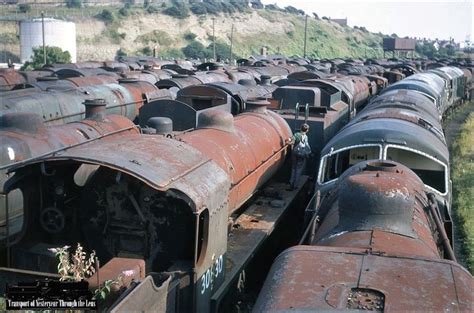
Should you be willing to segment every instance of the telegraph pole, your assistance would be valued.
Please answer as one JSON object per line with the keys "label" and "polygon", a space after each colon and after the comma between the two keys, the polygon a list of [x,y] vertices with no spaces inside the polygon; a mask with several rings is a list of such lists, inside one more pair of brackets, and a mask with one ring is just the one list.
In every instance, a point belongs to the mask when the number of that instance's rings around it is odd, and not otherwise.
{"label": "telegraph pole", "polygon": [[216,61],[216,55],[215,38],[215,19],[214,17],[212,18],[213,24],[212,22],[213,36],[213,57],[215,63]]}
{"label": "telegraph pole", "polygon": [[234,24],[232,24],[231,28],[230,45],[230,57],[229,55],[230,64],[232,64],[233,48],[233,36],[234,28]]}
{"label": "telegraph pole", "polygon": [[42,35],[43,53],[43,62],[45,66],[47,61],[46,53],[45,38],[45,34],[44,17],[44,13],[42,10],[41,14],[42,24]]}
{"label": "telegraph pole", "polygon": [[307,25],[308,15],[305,15],[305,20],[304,37],[304,49],[303,54],[304,58],[306,58],[306,54],[307,40]]}

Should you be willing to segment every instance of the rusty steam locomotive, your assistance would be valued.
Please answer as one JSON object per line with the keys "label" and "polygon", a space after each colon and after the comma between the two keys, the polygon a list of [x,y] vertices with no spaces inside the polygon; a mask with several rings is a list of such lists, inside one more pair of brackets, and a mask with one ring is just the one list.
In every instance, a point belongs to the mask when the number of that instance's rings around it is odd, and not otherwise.
{"label": "rusty steam locomotive", "polygon": [[[218,311],[223,299],[240,279],[243,271],[277,228],[285,228],[283,220],[307,207],[308,229],[303,239],[322,251],[320,241],[337,253],[347,248],[362,260],[367,253],[383,259],[386,255],[371,253],[379,248],[359,248],[358,243],[374,235],[369,228],[388,225],[391,234],[397,230],[425,246],[419,256],[427,259],[449,255],[451,247],[446,244],[451,232],[448,156],[439,119],[446,109],[464,97],[470,78],[468,74],[451,67],[413,75],[386,88],[388,84],[416,71],[413,67],[390,64],[387,70],[381,65],[361,65],[357,62],[306,64],[302,59],[278,65],[276,60],[260,61],[231,70],[206,64],[204,73],[164,64],[155,83],[148,72],[148,82],[129,80],[95,86],[74,87],[82,90],[134,86],[135,100],[120,103],[133,103],[133,115],[109,110],[111,98],[84,92],[84,107],[76,110],[77,119],[66,121],[66,101],[62,102],[61,123],[49,123],[47,118],[29,113],[27,102],[18,110],[3,110],[2,115],[2,169],[5,174],[2,190],[5,210],[0,215],[4,247],[2,261],[11,268],[0,270],[7,281],[26,272],[41,277],[53,272],[56,260],[46,249],[79,241],[95,251],[104,269],[117,275],[131,259],[142,262],[135,281],[108,309],[114,311],[159,309],[168,312],[201,312]],[[284,165],[290,152],[289,138],[303,122],[311,125],[310,139],[315,155],[309,175],[315,177],[317,194],[308,180],[295,191],[286,191]],[[378,199],[358,194],[368,205],[358,214],[345,190],[354,190],[359,178],[369,172],[389,181],[388,175],[403,171],[401,181],[407,184],[403,194],[395,193],[393,202],[401,209],[392,213],[389,199],[379,210],[375,200],[382,199],[385,191],[377,190]],[[285,293],[287,281],[279,280],[276,284],[267,281],[255,310],[288,309],[289,298],[296,300],[294,307],[305,308],[304,299]],[[354,288],[354,298],[359,297],[360,288],[369,289],[367,298],[389,299],[389,295],[367,284],[350,288],[334,287],[334,302]],[[27,92],[33,95],[62,91],[56,79],[43,84],[4,93]],[[417,128],[429,140],[437,142],[438,152],[404,136],[408,127]],[[420,220],[420,227],[412,231],[405,224],[413,219]],[[131,65],[119,75],[140,76]],[[359,163],[371,159],[394,160],[407,167],[386,161]],[[317,268],[322,271],[331,257],[342,258],[330,254]],[[346,207],[337,206],[339,196],[345,194]],[[452,261],[437,261],[453,268],[461,268]],[[372,218],[375,211],[392,218]],[[272,271],[286,273],[277,262]],[[459,277],[469,282],[470,276],[461,271]],[[407,203],[414,205],[412,212],[404,212]],[[397,125],[389,135],[387,122]],[[426,158],[430,163],[414,158],[410,153]],[[384,253],[398,255],[396,248]],[[424,210],[427,206],[433,208],[428,215]],[[352,177],[357,181],[346,187]],[[68,83],[79,79],[68,77]]]}

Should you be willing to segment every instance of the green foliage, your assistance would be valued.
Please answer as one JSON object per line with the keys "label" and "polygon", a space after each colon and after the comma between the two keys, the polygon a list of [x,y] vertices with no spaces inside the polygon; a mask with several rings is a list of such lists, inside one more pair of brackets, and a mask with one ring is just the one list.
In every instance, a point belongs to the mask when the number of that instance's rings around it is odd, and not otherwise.
{"label": "green foliage", "polygon": [[164,10],[163,13],[167,15],[175,17],[181,19],[183,19],[189,16],[189,9],[186,3],[182,1],[178,0],[173,0],[172,2],[172,6]]}
{"label": "green foliage", "polygon": [[202,5],[202,3],[194,3],[196,4],[192,4],[190,8],[191,12],[196,15],[203,15],[208,13],[208,12],[205,6]]}
{"label": "green foliage", "polygon": [[192,42],[182,49],[183,54],[188,58],[196,58],[202,59],[207,58],[211,58],[214,56],[213,55],[212,51],[210,51],[203,45],[200,42],[196,41],[192,41]]}
{"label": "green foliage", "polygon": [[75,251],[72,255],[69,251],[70,246],[65,246],[61,248],[51,248],[47,250],[53,252],[58,259],[59,263],[57,267],[59,276],[61,276],[59,280],[62,281],[81,281],[91,276],[95,273],[95,264],[96,260],[95,251],[94,251],[88,256],[86,252],[83,251],[83,247],[78,243]]}
{"label": "green foliage", "polygon": [[82,0],[66,0],[66,6],[69,8],[81,8],[82,6]]}
{"label": "green foliage", "polygon": [[[453,200],[453,208],[454,216],[457,227],[461,235],[458,242],[454,242],[462,248],[463,253],[462,257],[471,273],[474,271],[474,212],[472,204],[474,200],[474,184],[472,183],[474,179],[474,162],[471,161],[474,159],[474,134],[472,130],[474,129],[474,113],[471,112],[466,121],[462,126],[453,144],[451,153],[452,159]],[[474,106],[474,102],[470,102],[461,109],[460,115],[465,114],[464,110],[468,110]]]}
{"label": "green foliage", "polygon": [[148,5],[146,10],[147,12],[147,13],[151,14],[158,13],[160,11],[156,6],[152,5]]}
{"label": "green foliage", "polygon": [[415,47],[415,51],[419,54],[425,56],[429,58],[440,57],[451,57],[455,55],[456,51],[453,45],[448,44],[446,47],[439,47],[439,50],[437,50],[432,42],[426,42],[422,43],[417,43]]}
{"label": "green foliage", "polygon": [[285,6],[285,11],[291,14],[300,15],[305,15],[305,12],[302,10],[300,10],[292,6],[287,6],[286,8]]}
{"label": "green foliage", "polygon": [[440,55],[445,55],[451,57],[455,55],[456,51],[454,46],[450,44],[449,44],[445,47],[441,47],[439,53],[440,51]]}
{"label": "green foliage", "polygon": [[[217,60],[224,60],[229,58],[230,54],[230,46],[225,43],[221,42],[216,42],[216,56]],[[209,53],[210,52],[212,52],[213,46],[212,48],[212,44],[208,46]],[[234,53],[233,52],[232,58],[235,59],[240,58]]]}
{"label": "green foliage", "polygon": [[162,57],[166,59],[174,59],[172,58],[180,59],[185,58],[185,56],[182,51],[181,49],[171,48],[170,49],[166,49],[162,51],[160,51],[159,55]]}
{"label": "green foliage", "polygon": [[98,287],[94,292],[94,294],[93,299],[98,300],[105,300],[108,294],[110,294],[111,289],[112,285],[116,284],[117,282],[114,280],[106,280],[103,285]]}
{"label": "green foliage", "polygon": [[429,58],[433,58],[437,53],[437,51],[433,44],[431,43],[427,43],[419,44],[417,43],[415,47],[415,51],[422,55],[423,55]]}
{"label": "green foliage", "polygon": [[130,13],[129,6],[125,5],[124,7],[120,8],[118,12],[120,15],[125,17],[130,15]]}
{"label": "green foliage", "polygon": [[105,23],[110,24],[114,22],[116,18],[114,14],[109,10],[107,9],[103,9],[101,13],[96,16],[98,18],[104,21]]}
{"label": "green foliage", "polygon": [[[52,46],[46,46],[46,64],[63,63],[71,63],[71,54],[67,51],[63,51],[61,48]],[[33,48],[33,56],[31,62],[26,62],[22,68],[23,70],[31,68],[35,69],[39,69],[43,67],[44,56],[42,46],[37,48]]]}
{"label": "green foliage", "polygon": [[[206,58],[208,59],[213,58],[213,43],[209,44],[206,48],[204,45],[197,41],[193,41],[182,49],[183,54],[188,58],[195,59],[202,59]],[[228,59],[230,55],[230,46],[223,42],[217,41],[215,46],[216,52],[216,59],[221,60]],[[238,56],[233,52],[233,58],[238,58]]]}
{"label": "green foliage", "polygon": [[188,32],[184,34],[183,38],[188,41],[191,41],[196,40],[194,39],[198,36],[197,35],[191,32]]}
{"label": "green foliage", "polygon": [[200,15],[209,14],[216,15],[220,13],[228,13],[230,14],[238,12],[245,12],[249,9],[245,1],[233,0],[227,2],[227,1],[210,0],[206,0],[202,2],[192,2],[190,9],[195,15]]}
{"label": "green foliage", "polygon": [[149,47],[147,46],[143,48],[138,52],[142,55],[147,56],[151,56],[153,54],[153,50]]}
{"label": "green foliage", "polygon": [[168,46],[172,44],[173,43],[173,39],[166,32],[159,30],[154,30],[154,31],[138,36],[135,40],[135,42],[138,42],[143,44],[147,44],[151,43],[158,44],[164,46]]}
{"label": "green foliage", "polygon": [[22,3],[24,4],[19,4],[18,6],[18,10],[22,13],[27,13],[31,11],[31,5],[27,3]]}
{"label": "green foliage", "polygon": [[124,39],[126,38],[126,33],[119,33],[116,29],[110,28],[104,32],[105,37],[106,36],[109,37],[112,41],[113,43],[118,44]]}
{"label": "green foliage", "polygon": [[121,48],[119,49],[118,49],[116,53],[116,57],[123,57],[129,55]]}
{"label": "green foliage", "polygon": [[4,297],[0,297],[0,311],[4,312],[5,311],[6,313],[6,302]]}
{"label": "green foliage", "polygon": [[1,42],[5,44],[18,44],[19,42],[19,35],[17,35],[14,33],[0,33],[0,42]]}
{"label": "green foliage", "polygon": [[265,5],[265,9],[270,10],[277,11],[281,11],[282,9],[277,6],[279,5],[273,4],[268,4],[270,5]]}

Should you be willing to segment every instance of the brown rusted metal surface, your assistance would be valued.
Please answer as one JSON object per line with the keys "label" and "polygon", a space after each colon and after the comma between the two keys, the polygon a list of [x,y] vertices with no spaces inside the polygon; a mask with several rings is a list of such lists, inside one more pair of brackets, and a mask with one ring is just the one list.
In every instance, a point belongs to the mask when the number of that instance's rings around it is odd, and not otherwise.
{"label": "brown rusted metal surface", "polygon": [[388,79],[389,84],[391,84],[399,81],[406,77],[406,76],[399,71],[397,70],[389,70],[391,71],[386,71],[383,75],[384,77]]}
{"label": "brown rusted metal surface", "polygon": [[249,73],[244,71],[234,70],[230,70],[226,72],[229,78],[232,82],[237,83],[241,80],[253,80],[255,79],[254,76]]}
{"label": "brown rusted metal surface", "polygon": [[14,86],[25,83],[27,82],[25,78],[17,71],[13,69],[9,68],[5,69],[0,69],[0,91],[6,91],[11,90]]}
{"label": "brown rusted metal surface", "polygon": [[298,246],[287,250],[278,257],[269,273],[261,294],[252,312],[274,312],[280,310],[346,310],[352,308],[360,296],[354,297],[356,292],[371,300],[370,303],[380,306],[383,299],[384,312],[419,311],[471,311],[473,300],[472,288],[473,284],[473,277],[457,264],[449,261],[402,257],[389,257],[374,255],[355,249],[309,246]]}
{"label": "brown rusted metal surface", "polygon": [[[5,149],[5,155],[11,157],[5,157],[6,164],[0,164],[3,166],[25,160],[54,150],[83,142],[120,130],[127,130],[124,132],[139,133],[130,120],[124,117],[113,115],[108,116],[102,121],[92,120],[86,119],[81,121],[58,126],[46,127],[37,115],[28,113],[9,113],[0,116],[2,126],[0,130],[0,135],[5,141],[5,145],[2,145],[2,150]],[[13,153],[7,154],[6,150],[8,145]]]}
{"label": "brown rusted metal surface", "polygon": [[[158,75],[151,71],[124,71],[126,72],[121,72],[120,75],[124,78],[132,78],[143,81],[146,81],[152,84],[156,84],[160,79]],[[171,75],[167,75],[169,76],[165,78],[171,78]]]}
{"label": "brown rusted metal surface", "polygon": [[116,280],[120,281],[120,285],[112,285],[112,287],[116,289],[122,287],[128,288],[131,282],[141,280],[145,278],[145,260],[115,257],[110,260],[103,266],[92,276],[87,279],[89,283],[89,288],[93,290],[97,289],[100,286],[107,280]]}
{"label": "brown rusted metal surface", "polygon": [[98,141],[94,141],[58,152],[47,160],[73,160],[87,163],[96,164],[115,169],[138,179],[155,189],[162,191],[174,188],[188,195],[194,202],[193,209],[198,210],[202,209],[207,195],[206,181],[211,186],[223,183],[222,171],[204,155],[187,144],[171,139],[160,136],[154,136],[134,134],[119,136],[111,136]]}
{"label": "brown rusted metal surface", "polygon": [[355,110],[361,106],[366,103],[370,95],[370,90],[371,84],[367,77],[359,76],[343,76],[339,75],[337,76],[328,77],[321,79],[312,79],[306,80],[302,83],[317,86],[323,84],[327,84],[332,86],[342,91],[348,99],[343,99],[351,105],[351,111]]}
{"label": "brown rusted metal surface", "polygon": [[429,221],[424,209],[428,204],[428,200],[424,192],[425,188],[423,183],[416,174],[404,166],[393,162],[368,162],[359,169],[353,168],[345,173],[340,179],[331,198],[324,202],[321,208],[323,222],[317,233],[313,244],[321,244],[330,246],[363,247],[389,255],[409,255],[439,258],[438,248],[432,233],[433,224]]}
{"label": "brown rusted metal surface", "polygon": [[154,100],[165,99],[171,99],[172,96],[168,90],[159,90],[152,84],[148,82],[144,81],[138,81],[134,79],[121,79],[119,81],[120,85],[127,89],[127,91],[131,94],[133,98],[134,108],[134,117],[138,116],[139,109],[146,103]]}
{"label": "brown rusted metal surface", "polygon": [[220,82],[231,82],[231,81],[225,72],[217,70],[218,71],[203,72],[205,73],[198,72],[193,76],[196,78],[203,84],[209,83]]}
{"label": "brown rusted metal surface", "polygon": [[339,179],[337,186],[329,196],[322,200],[322,204],[317,213],[323,221],[311,246],[299,246],[288,250],[278,257],[268,276],[253,312],[272,312],[278,310],[335,310],[358,309],[388,312],[419,310],[424,311],[471,311],[473,302],[472,288],[474,281],[471,275],[459,265],[454,262],[442,259],[442,245],[439,238],[440,226],[433,222],[434,210],[428,211],[429,202],[423,183],[418,176],[406,167],[395,162],[367,161],[346,171]]}
{"label": "brown rusted metal surface", "polygon": [[[5,173],[9,168],[15,164],[26,160],[44,155],[73,145],[92,140],[105,135],[113,133],[138,133],[139,131],[129,119],[121,116],[107,116],[104,120],[92,119],[85,119],[81,121],[58,126],[46,127],[39,116],[31,113],[9,113],[0,116],[0,136],[2,139],[2,144],[0,147],[1,158],[0,171],[0,191],[4,191],[4,184],[8,177]],[[22,214],[22,204],[16,203],[16,199],[11,194],[9,214],[10,217],[15,217]],[[6,216],[4,202],[0,203],[0,225],[4,225]]]}
{"label": "brown rusted metal surface", "polygon": [[374,254],[386,255],[415,256],[429,258],[439,258],[439,253],[435,244],[433,241],[429,242],[429,246],[419,240],[382,231],[374,230],[370,231],[366,231],[348,232],[334,237],[319,243],[318,244],[326,246],[345,247],[350,247],[366,249]]}
{"label": "brown rusted metal surface", "polygon": [[99,85],[115,83],[118,81],[115,77],[107,75],[96,75],[98,76],[82,77],[73,77],[65,79],[66,80],[71,82],[76,86],[78,87],[92,85]]}
{"label": "brown rusted metal surface", "polygon": [[262,113],[244,113],[233,119],[231,114],[215,110],[208,114],[209,119],[206,125],[198,121],[198,130],[179,136],[179,139],[199,150],[213,160],[229,175],[232,185],[229,197],[229,214],[252,196],[255,191],[273,175],[283,163],[287,152],[287,141],[291,136],[291,131],[285,121],[276,114],[269,111]]}

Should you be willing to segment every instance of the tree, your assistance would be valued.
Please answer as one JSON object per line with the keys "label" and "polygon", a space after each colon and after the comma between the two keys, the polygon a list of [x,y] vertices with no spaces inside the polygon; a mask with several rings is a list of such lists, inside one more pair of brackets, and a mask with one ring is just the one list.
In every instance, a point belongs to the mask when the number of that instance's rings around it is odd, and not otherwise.
{"label": "tree", "polygon": [[196,41],[192,41],[192,42],[182,49],[183,54],[188,58],[197,59],[197,58],[201,59],[208,58],[212,58],[213,54],[213,53],[204,47],[200,42]]}
{"label": "tree", "polygon": [[[228,59],[230,55],[230,46],[225,43],[221,42],[216,42],[216,56],[217,60],[221,60]],[[211,43],[207,48],[210,54],[213,50],[213,47]],[[233,53],[232,58],[234,59],[238,59],[239,57]]]}
{"label": "tree", "polygon": [[103,9],[101,13],[97,15],[98,18],[102,20],[106,23],[108,24],[114,22],[115,18],[115,17],[111,11],[107,9]]}
{"label": "tree", "polygon": [[182,1],[178,0],[174,0],[172,1],[173,5],[172,6],[164,10],[163,13],[177,18],[183,19],[189,16],[189,9],[186,3]]}
{"label": "tree", "polygon": [[82,6],[82,1],[80,0],[67,0],[66,2],[66,6],[69,8],[81,8]]}
{"label": "tree", "polygon": [[192,41],[196,39],[197,35],[191,32],[188,32],[184,34],[184,39],[188,41]]}
{"label": "tree", "polygon": [[118,12],[119,12],[120,15],[125,17],[130,15],[129,9],[129,5],[127,8],[126,4],[124,7],[120,8]]}
{"label": "tree", "polygon": [[116,57],[123,57],[127,56],[127,54],[124,50],[123,51],[121,47],[120,50],[119,48],[116,52]]}
{"label": "tree", "polygon": [[26,13],[31,11],[31,5],[27,3],[22,3],[24,4],[20,4],[19,3],[18,8],[21,13]]}
{"label": "tree", "polygon": [[149,47],[148,46],[143,48],[142,48],[140,52],[141,52],[142,55],[147,56],[151,56],[153,54],[153,50]]}
{"label": "tree", "polygon": [[[63,51],[61,48],[53,46],[46,46],[46,64],[63,63],[71,63],[71,54],[67,51]],[[44,56],[42,46],[37,48],[33,48],[33,54],[31,62],[26,62],[22,68],[23,70],[31,68],[35,69],[39,69],[43,67],[44,63]]]}

